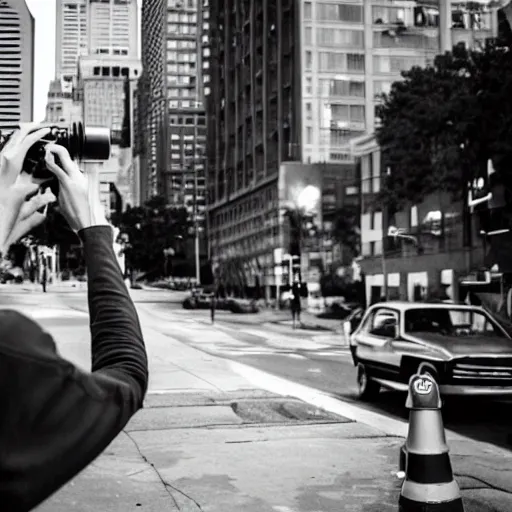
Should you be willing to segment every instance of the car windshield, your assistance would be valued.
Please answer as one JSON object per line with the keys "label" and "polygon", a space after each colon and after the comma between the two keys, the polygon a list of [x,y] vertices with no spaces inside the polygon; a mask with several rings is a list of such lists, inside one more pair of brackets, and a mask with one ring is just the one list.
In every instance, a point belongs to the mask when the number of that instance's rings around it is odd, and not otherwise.
{"label": "car windshield", "polygon": [[507,338],[507,337],[491,318],[485,313],[478,310],[451,308],[414,308],[405,312],[404,320],[405,322],[405,332],[410,334],[419,333],[433,333],[441,335],[466,337],[467,336],[487,336]]}

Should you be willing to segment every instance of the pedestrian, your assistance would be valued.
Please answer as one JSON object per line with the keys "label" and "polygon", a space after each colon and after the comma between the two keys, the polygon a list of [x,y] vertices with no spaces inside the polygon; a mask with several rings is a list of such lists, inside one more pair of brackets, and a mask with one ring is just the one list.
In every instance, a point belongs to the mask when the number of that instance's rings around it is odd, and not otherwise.
{"label": "pedestrian", "polygon": [[211,321],[212,324],[214,324],[215,318],[216,298],[216,294],[214,293],[212,293],[212,295],[210,303]]}
{"label": "pedestrian", "polygon": [[43,261],[42,277],[41,280],[43,291],[45,293],[46,293],[47,281],[48,277],[47,272],[47,264],[45,258]]}
{"label": "pedestrian", "polygon": [[[58,203],[61,211],[82,242],[88,281],[88,301],[90,320],[92,372],[86,372],[61,357],[51,336],[33,320],[14,310],[0,309],[0,510],[7,512],[27,512],[35,508],[84,469],[117,437],[129,420],[142,406],[148,383],[147,355],[136,310],[125,285],[113,248],[113,231],[106,219],[94,179],[81,172],[64,147],[51,144],[46,146],[45,166],[59,179]],[[49,133],[49,129],[36,129],[37,125],[29,124],[15,132],[0,151],[0,251],[4,252],[46,218],[40,210],[57,199],[49,190],[41,191],[42,182],[21,171],[27,150]]]}
{"label": "pedestrian", "polygon": [[292,290],[291,305],[292,319],[293,329],[296,329],[297,321],[300,327],[301,324],[301,293],[300,284],[297,280],[293,283]]}

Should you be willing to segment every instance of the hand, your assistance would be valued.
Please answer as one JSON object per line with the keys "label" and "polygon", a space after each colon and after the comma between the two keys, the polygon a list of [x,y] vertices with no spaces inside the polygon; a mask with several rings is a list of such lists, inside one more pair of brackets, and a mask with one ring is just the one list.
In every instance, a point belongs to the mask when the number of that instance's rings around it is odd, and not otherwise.
{"label": "hand", "polygon": [[40,187],[39,191],[28,200],[24,202],[20,210],[18,217],[12,230],[7,240],[6,247],[8,247],[16,242],[45,220],[48,205],[57,201],[57,199],[48,187],[44,192]]}
{"label": "hand", "polygon": [[[23,162],[29,149],[37,142],[50,132],[50,128],[35,129],[40,125],[28,123],[23,125],[13,134],[0,153],[0,252],[4,252],[8,247],[8,242],[13,243],[17,241],[16,236],[20,237],[27,233],[15,223],[20,219],[20,211],[27,197],[33,195],[44,181],[35,179],[30,175],[22,171]],[[30,224],[25,224],[26,228]]]}
{"label": "hand", "polygon": [[[58,202],[62,212],[72,229],[77,232],[88,227],[102,225],[110,225],[105,216],[104,208],[100,201],[98,175],[97,170],[86,175],[80,171],[77,165],[71,158],[68,152],[64,147],[49,143],[46,147],[46,154],[45,159],[47,167],[58,179],[60,183]],[[62,166],[57,165],[54,154],[57,156]]]}

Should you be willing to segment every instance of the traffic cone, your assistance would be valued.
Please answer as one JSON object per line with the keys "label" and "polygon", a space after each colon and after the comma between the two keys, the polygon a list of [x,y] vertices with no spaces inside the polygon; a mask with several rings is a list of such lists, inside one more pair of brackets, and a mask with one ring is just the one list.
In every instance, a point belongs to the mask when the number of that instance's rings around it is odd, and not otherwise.
{"label": "traffic cone", "polygon": [[430,375],[421,375],[417,374],[412,376],[409,382],[409,392],[405,406],[410,410],[408,435],[405,445],[406,460],[405,479],[403,483],[399,500],[399,512],[464,512],[463,504],[458,484],[454,479],[445,434],[441,413],[441,399],[438,385]]}

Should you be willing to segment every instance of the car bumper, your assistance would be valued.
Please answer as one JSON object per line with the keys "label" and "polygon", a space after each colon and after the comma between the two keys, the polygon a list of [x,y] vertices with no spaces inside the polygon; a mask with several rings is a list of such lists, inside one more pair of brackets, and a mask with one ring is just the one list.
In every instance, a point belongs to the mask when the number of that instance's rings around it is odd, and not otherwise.
{"label": "car bumper", "polygon": [[512,396],[512,386],[472,386],[450,385],[441,385],[440,390],[441,394],[446,395],[471,396]]}

